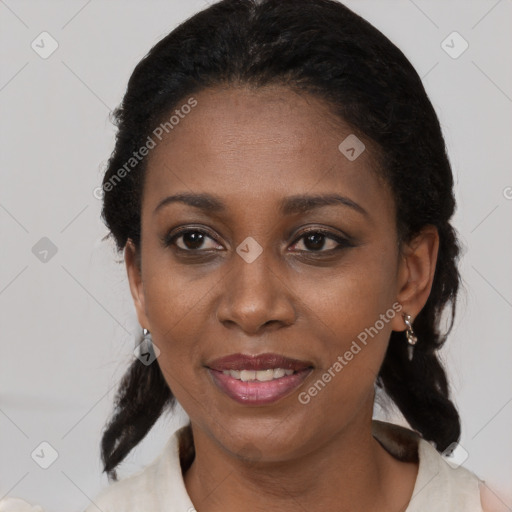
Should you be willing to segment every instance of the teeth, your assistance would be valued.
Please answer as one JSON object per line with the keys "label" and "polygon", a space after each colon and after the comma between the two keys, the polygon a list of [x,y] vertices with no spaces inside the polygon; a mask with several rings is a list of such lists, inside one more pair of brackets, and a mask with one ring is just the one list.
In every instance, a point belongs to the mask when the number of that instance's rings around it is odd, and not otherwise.
{"label": "teeth", "polygon": [[254,380],[256,377],[256,372],[254,371],[243,370],[239,372],[239,376],[240,380],[245,381]]}
{"label": "teeth", "polygon": [[238,380],[247,381],[255,380],[263,382],[272,380],[276,379],[293,374],[295,372],[290,369],[275,368],[277,369],[270,369],[258,371],[248,370],[243,370],[239,371],[235,370],[227,370],[223,371],[224,374],[232,377]]}

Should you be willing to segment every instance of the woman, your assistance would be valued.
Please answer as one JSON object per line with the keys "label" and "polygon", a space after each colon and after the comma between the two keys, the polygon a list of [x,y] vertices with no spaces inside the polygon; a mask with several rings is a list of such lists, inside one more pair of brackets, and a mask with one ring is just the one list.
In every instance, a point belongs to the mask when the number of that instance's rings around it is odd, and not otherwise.
{"label": "woman", "polygon": [[[453,324],[459,282],[457,235],[450,222],[455,206],[452,174],[438,120],[418,75],[401,51],[374,27],[335,0],[222,0],[187,20],[158,43],[136,67],[117,115],[117,142],[103,180],[103,218],[125,259],[131,294],[144,335],[139,352],[120,384],[115,410],[102,438],[103,469],[116,481],[116,468],[146,435],[164,411],[180,402],[191,421],[172,435],[161,455],[141,472],[113,483],[94,499],[87,511],[186,511],[275,510],[482,511],[478,477],[463,467],[451,467],[440,454],[451,452],[461,436],[460,419],[449,394],[446,375],[437,355]],[[382,389],[399,408],[412,429],[372,420],[376,393]],[[447,332],[439,332],[440,317],[447,306],[451,306],[452,322]]]}
{"label": "woman", "polygon": [[[437,117],[415,70],[402,53],[383,34],[341,4],[330,0],[277,1],[223,0],[192,17],[159,42],[136,67],[116,118],[119,129],[116,146],[105,174],[103,218],[125,259],[132,297],[145,336],[139,353],[121,383],[115,411],[101,441],[104,470],[116,480],[115,468],[145,436],[163,412],[179,401],[191,421],[172,436],[161,456],[141,472],[106,488],[86,512],[94,510],[235,510],[281,510],[480,511],[479,479],[465,468],[449,466],[440,454],[454,448],[462,431],[458,414],[450,399],[446,375],[436,354],[448,335],[439,331],[440,314],[450,304],[453,321],[459,284],[457,236],[450,222],[455,206],[452,175]],[[377,389],[383,389],[398,407],[413,430],[372,419]]]}

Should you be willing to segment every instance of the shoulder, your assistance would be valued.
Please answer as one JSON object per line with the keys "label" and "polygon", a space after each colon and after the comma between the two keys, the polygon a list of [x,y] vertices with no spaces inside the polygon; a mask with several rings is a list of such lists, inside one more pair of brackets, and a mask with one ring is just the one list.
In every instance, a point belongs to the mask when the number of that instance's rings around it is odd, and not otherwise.
{"label": "shoulder", "polygon": [[43,508],[38,505],[32,505],[22,499],[18,498],[10,497],[0,499],[0,512],[44,512]]}
{"label": "shoulder", "polygon": [[436,510],[436,512],[482,512],[480,487],[481,481],[476,475],[461,465],[451,461],[451,459],[440,454],[432,444],[413,431],[404,427],[374,420],[373,429],[373,434],[389,452],[399,460],[408,461],[418,460],[418,473],[410,502],[405,512],[423,512],[427,510]]}
{"label": "shoulder", "polygon": [[128,510],[137,509],[142,510],[146,507],[150,509],[156,510],[154,499],[154,490],[155,480],[159,472],[157,469],[160,464],[158,459],[157,459],[140,471],[128,477],[122,479],[111,484],[100,492],[91,502],[84,512],[96,512],[100,510],[103,512],[113,512],[123,510]]}
{"label": "shoulder", "polygon": [[138,472],[115,482],[103,490],[92,500],[90,505],[83,512],[128,512],[138,512],[142,510],[161,511],[182,510],[186,512],[192,505],[184,484],[180,462],[179,440],[186,427],[181,427],[169,439],[160,455],[144,468]]}
{"label": "shoulder", "polygon": [[419,495],[423,488],[431,491],[426,493],[431,504],[435,504],[440,506],[448,504],[451,510],[462,510],[470,512],[482,512],[480,493],[480,480],[473,472],[443,456],[426,440],[420,439],[418,449],[421,462],[416,491]]}

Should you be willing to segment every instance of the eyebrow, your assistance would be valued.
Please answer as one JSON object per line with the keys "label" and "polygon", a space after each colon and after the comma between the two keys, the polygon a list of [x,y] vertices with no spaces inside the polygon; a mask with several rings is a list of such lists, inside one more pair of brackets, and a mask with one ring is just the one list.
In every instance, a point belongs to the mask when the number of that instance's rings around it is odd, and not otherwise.
{"label": "eyebrow", "polygon": [[[334,205],[349,207],[350,208],[365,216],[369,217],[368,212],[361,206],[350,198],[336,194],[328,194],[326,195],[297,195],[284,198],[279,205],[279,212],[284,215],[291,215],[297,213],[304,213],[317,208]],[[165,206],[174,203],[182,203],[202,210],[209,213],[221,213],[227,210],[226,205],[218,198],[210,194],[204,193],[182,193],[169,196],[160,201],[153,212],[153,216]]]}

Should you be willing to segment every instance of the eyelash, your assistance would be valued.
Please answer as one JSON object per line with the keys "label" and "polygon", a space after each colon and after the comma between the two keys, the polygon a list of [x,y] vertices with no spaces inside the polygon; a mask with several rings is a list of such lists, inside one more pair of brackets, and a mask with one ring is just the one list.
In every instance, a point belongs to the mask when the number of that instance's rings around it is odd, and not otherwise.
{"label": "eyelash", "polygon": [[[325,236],[325,237],[338,243],[339,245],[334,249],[314,251],[310,250],[301,250],[299,252],[314,256],[319,255],[330,255],[334,252],[346,248],[353,247],[354,245],[349,239],[342,237],[322,228],[314,228],[303,232],[295,239],[292,245],[294,245],[311,234],[320,234]],[[168,234],[161,238],[162,243],[165,248],[169,247],[174,244],[175,240],[188,233],[199,233],[208,237],[218,243],[212,235],[209,232],[199,228],[184,228],[171,235]],[[216,249],[195,249],[183,249],[176,246],[176,250],[182,253],[187,253],[191,255],[199,255],[201,252],[216,251]]]}

